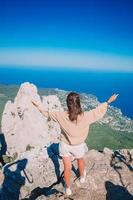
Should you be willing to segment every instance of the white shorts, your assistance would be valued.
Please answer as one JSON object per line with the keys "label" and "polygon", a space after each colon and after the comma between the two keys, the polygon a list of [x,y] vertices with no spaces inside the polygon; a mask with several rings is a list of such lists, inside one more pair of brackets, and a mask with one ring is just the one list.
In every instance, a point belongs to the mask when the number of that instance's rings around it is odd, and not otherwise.
{"label": "white shorts", "polygon": [[78,159],[83,157],[86,153],[88,151],[88,147],[87,147],[86,143],[82,143],[78,145],[71,145],[67,144],[62,141],[60,141],[59,146],[59,153],[61,157],[66,157],[70,156],[70,157]]}

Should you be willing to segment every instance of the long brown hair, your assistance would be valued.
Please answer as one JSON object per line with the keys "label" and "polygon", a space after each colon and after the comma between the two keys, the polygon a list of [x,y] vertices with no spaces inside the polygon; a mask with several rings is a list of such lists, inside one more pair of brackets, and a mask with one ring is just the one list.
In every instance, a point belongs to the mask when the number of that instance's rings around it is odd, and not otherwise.
{"label": "long brown hair", "polygon": [[79,94],[75,93],[76,92],[73,92],[69,93],[66,100],[68,109],[69,118],[72,122],[73,121],[77,120],[78,115],[81,114],[83,113],[81,112],[83,112],[81,107],[80,98]]}

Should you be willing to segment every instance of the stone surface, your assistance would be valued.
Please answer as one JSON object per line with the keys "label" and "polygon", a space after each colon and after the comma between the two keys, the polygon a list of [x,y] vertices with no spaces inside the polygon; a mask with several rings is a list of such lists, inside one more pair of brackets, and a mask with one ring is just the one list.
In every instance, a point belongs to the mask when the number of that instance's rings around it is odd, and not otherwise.
{"label": "stone surface", "polygon": [[104,148],[103,152],[99,152],[95,150],[91,150],[86,154],[85,158],[87,175],[86,182],[78,187],[76,183],[78,176],[77,164],[76,161],[71,162],[73,166],[72,168],[71,187],[73,192],[70,197],[66,197],[64,190],[63,165],[62,160],[59,156],[59,144],[58,144],[60,132],[60,128],[58,124],[52,121],[47,120],[31,103],[31,99],[43,104],[46,110],[63,110],[63,109],[59,100],[56,95],[44,96],[41,99],[37,92],[37,88],[33,84],[23,83],[20,88],[14,102],[7,102],[3,113],[2,122],[2,129],[7,145],[7,151],[8,155],[13,155],[14,151],[18,153],[16,160],[5,165],[0,172],[0,200],[62,200],[66,199],[73,200],[133,200],[133,149],[129,150],[127,149],[119,150],[114,152],[108,148]]}
{"label": "stone surface", "polygon": [[[101,153],[95,150],[91,150],[86,154],[85,158],[87,175],[86,182],[78,187],[76,183],[78,175],[77,166],[76,160],[72,162],[73,166],[71,182],[71,186],[73,193],[68,199],[64,193],[64,180],[62,175],[63,169],[63,164],[61,159],[58,154],[58,144],[54,144],[42,151],[33,148],[30,152],[26,152],[20,155],[19,159],[14,163],[8,164],[3,168],[4,180],[2,185],[5,189],[6,193],[3,200],[7,200],[6,195],[8,196],[8,192],[15,200],[15,194],[13,197],[13,193],[19,194],[19,199],[28,200],[34,199],[41,200],[49,199],[52,200],[65,199],[84,200],[88,199],[93,200],[113,200],[117,199],[124,200],[131,200],[133,197],[133,160],[130,160],[130,151],[133,150],[128,150],[128,158],[122,150],[113,152],[112,157],[108,153]],[[48,151],[49,157],[45,157],[44,150]],[[4,190],[1,190],[1,198]]]}
{"label": "stone surface", "polygon": [[59,99],[55,96],[54,95],[46,97],[43,97],[43,102],[41,102],[41,99],[37,92],[37,89],[35,85],[29,83],[26,83],[22,84],[14,101],[15,102],[8,101],[5,107],[2,118],[2,122],[1,126],[2,128],[2,132],[4,135],[7,143],[8,148],[7,150],[11,155],[15,152],[20,153],[25,152],[27,146],[37,147],[42,148],[47,145],[48,145],[52,142],[50,138],[53,138],[58,141],[58,137],[60,133],[60,129],[58,124],[50,121],[50,122],[32,105],[31,101],[33,100],[36,102],[40,103],[44,103],[44,108],[46,105],[46,110],[50,109],[51,110],[60,110],[64,109],[61,106]]}

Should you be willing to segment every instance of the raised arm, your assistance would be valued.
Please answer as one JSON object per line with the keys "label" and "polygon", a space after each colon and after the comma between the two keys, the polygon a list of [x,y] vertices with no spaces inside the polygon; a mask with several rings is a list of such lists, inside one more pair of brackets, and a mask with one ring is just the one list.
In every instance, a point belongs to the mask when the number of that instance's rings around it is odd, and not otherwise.
{"label": "raised arm", "polygon": [[37,102],[32,101],[32,103],[44,116],[48,118],[49,116],[49,112],[44,110],[44,107],[40,104],[35,103]]}
{"label": "raised arm", "polygon": [[111,102],[115,101],[119,94],[113,94],[107,101],[108,104],[113,103]]}
{"label": "raised arm", "polygon": [[58,120],[60,117],[60,112],[56,111],[47,111],[45,110],[43,105],[41,104],[37,104],[36,102],[32,101],[32,103],[45,117],[53,119],[54,121],[58,121]]}
{"label": "raised arm", "polygon": [[96,108],[89,111],[87,113],[88,120],[90,124],[95,122],[101,119],[105,114],[107,110],[108,105],[114,101],[115,101],[118,95],[119,94],[115,94],[113,95],[105,102],[96,107]]}

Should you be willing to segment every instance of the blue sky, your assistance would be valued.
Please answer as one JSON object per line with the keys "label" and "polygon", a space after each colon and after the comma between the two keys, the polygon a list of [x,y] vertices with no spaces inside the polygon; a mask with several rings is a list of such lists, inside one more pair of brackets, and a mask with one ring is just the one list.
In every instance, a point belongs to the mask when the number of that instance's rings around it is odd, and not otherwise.
{"label": "blue sky", "polygon": [[112,69],[133,71],[133,1],[131,0],[66,0],[12,0],[0,0],[0,65],[34,65],[38,66],[73,67],[95,68],[100,69]]}

